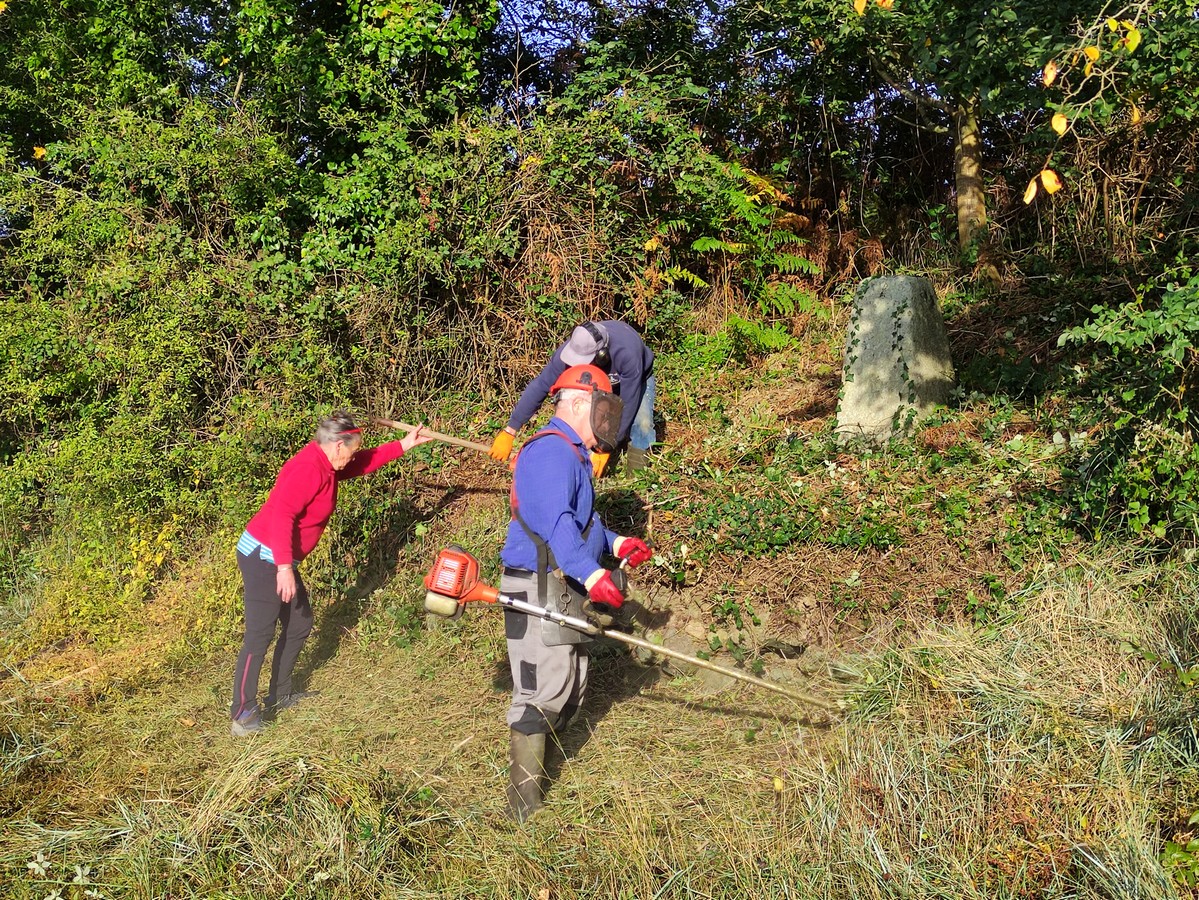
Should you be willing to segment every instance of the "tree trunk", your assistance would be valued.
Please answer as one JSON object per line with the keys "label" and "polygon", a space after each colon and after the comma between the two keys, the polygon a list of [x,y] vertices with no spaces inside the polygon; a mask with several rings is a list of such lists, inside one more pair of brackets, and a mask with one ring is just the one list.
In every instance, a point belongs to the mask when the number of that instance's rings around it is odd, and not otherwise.
{"label": "tree trunk", "polygon": [[982,142],[977,116],[978,98],[971,97],[964,100],[958,106],[955,117],[955,170],[959,247],[964,253],[986,222],[985,198],[982,174]]}

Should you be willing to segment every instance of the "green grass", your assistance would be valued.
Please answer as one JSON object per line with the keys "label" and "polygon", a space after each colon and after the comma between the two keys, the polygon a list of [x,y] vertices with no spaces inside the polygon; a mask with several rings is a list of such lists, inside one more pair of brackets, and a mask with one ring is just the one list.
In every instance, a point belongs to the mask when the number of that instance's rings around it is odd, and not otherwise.
{"label": "green grass", "polygon": [[[88,867],[88,887],[111,897],[509,897],[513,896],[754,897],[1167,897],[1177,895],[1158,861],[1162,822],[1199,808],[1194,700],[1168,671],[1127,649],[1133,643],[1170,655],[1169,620],[1194,626],[1193,572],[1160,571],[1113,554],[1050,577],[1018,618],[998,633],[925,622],[904,645],[840,661],[836,671],[851,689],[848,715],[830,727],[814,722],[783,697],[743,688],[709,697],[693,679],[671,679],[613,652],[601,655],[586,723],[564,736],[570,757],[561,764],[543,812],[522,830],[503,816],[506,690],[498,612],[476,609],[460,625],[426,634],[409,648],[347,645],[312,677],[320,695],[256,739],[235,742],[225,734],[224,659],[152,691],[114,690],[86,705],[12,697],[4,704],[6,779],[0,871],[14,897],[43,898],[55,885],[82,897],[75,866]],[[40,852],[48,863],[45,878],[27,868]],[[1154,600],[1135,590],[1147,578],[1155,580]]]}
{"label": "green grass", "polygon": [[[507,473],[467,455],[443,453],[350,493],[307,572],[318,608],[318,628],[299,666],[319,695],[253,740],[228,737],[226,685],[237,642],[237,580],[221,540],[162,575],[148,601],[98,643],[80,633],[42,646],[44,601],[69,602],[68,585],[49,586],[9,606],[0,692],[0,882],[12,898],[411,898],[812,898],[1158,898],[1190,895],[1161,859],[1168,840],[1185,847],[1199,802],[1198,574],[1192,565],[1087,541],[1071,529],[1059,480],[1064,450],[1047,423],[1006,402],[969,397],[909,443],[858,455],[828,440],[827,361],[817,351],[681,382],[663,396],[668,441],[644,475],[602,481],[601,507],[617,529],[652,535],[661,559],[636,574],[641,598],[728,665],[739,664],[846,703],[835,721],[775,694],[740,686],[725,690],[632,660],[616,647],[598,651],[584,720],[565,736],[545,809],[522,829],[505,818],[507,666],[499,611],[473,607],[460,622],[429,628],[420,612],[420,578],[438,548],[454,541],[477,553],[491,579],[506,517]],[[778,656],[777,646],[807,648],[794,662]]]}

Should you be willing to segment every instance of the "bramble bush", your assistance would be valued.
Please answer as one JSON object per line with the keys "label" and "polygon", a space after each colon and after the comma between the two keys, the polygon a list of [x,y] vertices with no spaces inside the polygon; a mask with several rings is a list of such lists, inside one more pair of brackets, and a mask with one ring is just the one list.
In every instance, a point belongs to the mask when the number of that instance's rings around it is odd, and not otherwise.
{"label": "bramble bush", "polygon": [[1117,528],[1154,541],[1193,539],[1199,530],[1199,411],[1192,395],[1199,370],[1199,272],[1191,262],[1181,262],[1141,288],[1135,300],[1115,308],[1094,307],[1094,319],[1063,334],[1059,343],[1088,342],[1096,345],[1084,378],[1104,406],[1103,417],[1110,421],[1093,447],[1080,454],[1075,472],[1077,506],[1097,530]]}
{"label": "bramble bush", "polygon": [[[65,617],[94,635],[189,554],[203,535],[238,528],[264,496],[280,463],[308,438],[319,411],[337,406],[403,418],[402,407],[419,404],[427,420],[455,399],[511,394],[529,360],[543,359],[570,325],[587,316],[623,315],[651,325],[656,346],[667,347],[689,332],[694,293],[659,274],[668,261],[705,273],[716,262],[691,247],[697,237],[717,232],[727,241],[762,247],[774,240],[769,197],[749,203],[754,181],[707,149],[689,122],[698,91],[666,75],[591,70],[578,76],[534,127],[518,129],[490,110],[434,126],[403,105],[339,122],[355,136],[356,152],[316,164],[301,158],[253,95],[232,108],[192,99],[165,113],[99,105],[63,119],[63,135],[32,162],[0,142],[0,206],[5,212],[0,278],[0,339],[11,351],[0,375],[0,530],[12,556],[0,577],[12,595],[60,574],[91,600]],[[740,268],[747,311],[755,289],[779,270],[776,252]],[[784,333],[743,320],[743,344],[786,342]],[[70,572],[46,562],[56,557],[71,557]]]}

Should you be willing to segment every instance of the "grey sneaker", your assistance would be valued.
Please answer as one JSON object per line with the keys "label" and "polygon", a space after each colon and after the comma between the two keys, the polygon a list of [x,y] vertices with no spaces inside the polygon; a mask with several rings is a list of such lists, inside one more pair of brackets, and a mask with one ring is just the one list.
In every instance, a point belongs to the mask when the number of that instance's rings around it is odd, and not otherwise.
{"label": "grey sneaker", "polygon": [[626,473],[631,474],[640,471],[646,467],[647,463],[647,451],[629,446],[625,453],[625,459]]}
{"label": "grey sneaker", "polygon": [[231,734],[236,737],[244,737],[262,730],[264,726],[261,711],[257,708],[245,713],[231,721]]}

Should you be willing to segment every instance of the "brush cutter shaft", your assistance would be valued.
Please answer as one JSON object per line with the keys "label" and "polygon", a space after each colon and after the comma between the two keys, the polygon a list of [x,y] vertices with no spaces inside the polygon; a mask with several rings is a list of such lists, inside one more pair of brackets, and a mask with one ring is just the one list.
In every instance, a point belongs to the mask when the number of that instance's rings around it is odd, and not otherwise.
{"label": "brush cutter shaft", "polygon": [[429,429],[392,420],[377,418],[373,420],[379,425],[390,429],[411,432],[416,431],[418,427],[422,428],[424,434],[436,440],[453,445],[486,453],[490,453],[490,446],[480,443],[473,442],[437,432]]}
{"label": "brush cutter shaft", "polygon": [[835,703],[812,696],[795,692],[781,686],[742,672],[724,667],[635,637],[616,630],[606,629],[586,620],[562,614],[526,601],[522,601],[501,593],[496,601],[507,608],[540,617],[593,636],[602,636],[664,656],[670,657],[783,695],[799,702],[831,710],[838,709]]}

